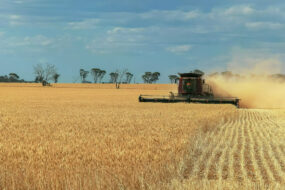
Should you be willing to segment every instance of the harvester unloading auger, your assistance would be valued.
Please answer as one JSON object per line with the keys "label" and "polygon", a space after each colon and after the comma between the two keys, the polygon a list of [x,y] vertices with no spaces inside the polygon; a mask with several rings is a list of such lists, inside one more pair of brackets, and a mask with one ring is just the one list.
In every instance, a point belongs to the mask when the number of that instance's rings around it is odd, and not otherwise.
{"label": "harvester unloading auger", "polygon": [[202,77],[203,74],[197,73],[193,73],[189,72],[191,73],[179,73],[180,77],[179,79],[178,90],[178,94],[176,95],[170,91],[170,95],[166,96],[160,95],[159,96],[155,95],[140,95],[139,98],[139,102],[157,102],[168,103],[183,102],[195,103],[218,104],[232,104],[236,106],[237,107],[239,107],[239,99],[235,97],[219,97],[215,96],[211,88],[208,84],[206,84],[204,79]]}

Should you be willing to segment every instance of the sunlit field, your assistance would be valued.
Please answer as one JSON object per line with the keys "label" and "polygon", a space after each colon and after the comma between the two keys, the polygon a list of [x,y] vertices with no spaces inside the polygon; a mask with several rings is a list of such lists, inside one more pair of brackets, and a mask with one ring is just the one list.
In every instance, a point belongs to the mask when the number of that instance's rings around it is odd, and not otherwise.
{"label": "sunlit field", "polygon": [[139,94],[167,94],[171,91],[176,91],[176,85],[145,85],[141,84],[133,85],[121,85],[121,89],[116,89],[114,84],[57,84],[50,87],[42,87],[38,84],[0,84],[0,189],[190,189],[214,189],[225,188],[229,189],[252,188],[266,188],[279,189],[285,186],[285,109],[268,110],[258,109],[238,109],[231,105],[208,105],[181,103],[172,104],[154,103],[138,103]]}

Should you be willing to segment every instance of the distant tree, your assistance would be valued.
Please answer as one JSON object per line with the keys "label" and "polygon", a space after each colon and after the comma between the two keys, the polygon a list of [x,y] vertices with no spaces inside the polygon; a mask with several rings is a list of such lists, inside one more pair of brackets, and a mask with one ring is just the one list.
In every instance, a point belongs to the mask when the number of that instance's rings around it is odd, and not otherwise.
{"label": "distant tree", "polygon": [[9,75],[9,79],[11,82],[15,82],[19,81],[19,76],[15,73],[10,73]]}
{"label": "distant tree", "polygon": [[115,71],[119,74],[119,78],[118,76],[119,80],[116,82],[121,83],[123,82],[123,79],[128,71],[127,69],[123,69],[123,70],[120,71],[120,70]]}
{"label": "distant tree", "polygon": [[39,76],[36,76],[34,81],[37,83],[40,83],[44,80],[43,77]]}
{"label": "distant tree", "polygon": [[89,71],[85,71],[84,69],[80,69],[80,75],[82,83],[85,83],[86,81],[86,79],[89,73]]}
{"label": "distant tree", "polygon": [[53,78],[54,83],[57,83],[58,81],[58,77],[59,79],[60,75],[61,74],[55,73],[52,78]]}
{"label": "distant tree", "polygon": [[7,76],[8,75],[0,76],[0,82],[15,82],[19,83],[21,82],[25,82],[25,80],[19,78],[21,77],[17,76],[19,75],[15,73],[11,73]]}
{"label": "distant tree", "polygon": [[112,72],[108,75],[110,75],[110,82],[113,83],[117,83],[119,75],[118,72]]}
{"label": "distant tree", "polygon": [[57,72],[55,66],[55,65],[50,64],[46,64],[45,72],[45,76],[44,80],[48,81],[47,82],[53,79],[53,77]]}
{"label": "distant tree", "polygon": [[84,80],[84,76],[85,70],[84,69],[80,69],[80,72],[81,82],[85,81]]}
{"label": "distant tree", "polygon": [[99,78],[100,78],[101,72],[102,71],[98,68],[92,68],[91,71],[92,76],[93,74],[94,83],[97,83]]}
{"label": "distant tree", "polygon": [[129,72],[126,72],[126,78],[125,82],[129,84],[131,81],[133,77],[133,74]]}
{"label": "distant tree", "polygon": [[118,70],[118,68],[115,72],[111,72],[110,75],[110,81],[111,83],[115,83],[116,84],[116,88],[119,89],[120,87],[120,85],[123,81],[123,79],[127,72],[127,69],[122,70]]}
{"label": "distant tree", "polygon": [[91,74],[93,75],[94,83],[98,83],[99,81],[99,83],[103,81],[102,80],[104,77],[106,73],[106,71],[104,70],[102,70],[98,68],[95,68],[91,69]]}
{"label": "distant tree", "polygon": [[101,84],[103,77],[104,79],[104,77],[106,73],[106,71],[104,70],[100,70],[99,81]]}
{"label": "distant tree", "polygon": [[155,72],[153,73],[152,74],[151,83],[155,83],[159,80],[160,74],[159,72]]}
{"label": "distant tree", "polygon": [[143,76],[142,74],[142,78],[144,82],[145,83],[151,83],[152,75],[152,73],[150,72],[145,72]]}
{"label": "distant tree", "polygon": [[122,70],[118,70],[118,69],[114,72],[112,72],[108,75],[110,75],[110,82],[112,83],[116,83],[116,87],[119,88],[119,83],[120,85],[123,81],[123,79],[127,72],[127,69]]}
{"label": "distant tree", "polygon": [[0,82],[9,82],[9,79],[7,75],[3,76],[0,76]]}
{"label": "distant tree", "polygon": [[55,66],[55,65],[50,64],[46,64],[45,68],[42,64],[36,64],[38,65],[34,66],[34,74],[36,75],[35,82],[40,82],[44,85],[43,86],[49,85],[49,81],[53,79],[53,77],[57,72]]}
{"label": "distant tree", "polygon": [[80,69],[80,76],[82,83],[83,81],[84,69]]}
{"label": "distant tree", "polygon": [[143,78],[144,83],[156,83],[157,80],[158,82],[160,75],[160,73],[158,72],[153,72],[155,73],[149,72],[145,72],[144,76],[143,74],[142,76],[142,80]]}
{"label": "distant tree", "polygon": [[176,75],[170,75],[168,76],[170,80],[170,81],[172,84],[177,83],[177,82],[179,79],[180,78]]}
{"label": "distant tree", "polygon": [[45,70],[42,64],[36,64],[38,65],[34,66],[34,74],[36,75],[35,80],[35,82],[42,82],[44,80]]}

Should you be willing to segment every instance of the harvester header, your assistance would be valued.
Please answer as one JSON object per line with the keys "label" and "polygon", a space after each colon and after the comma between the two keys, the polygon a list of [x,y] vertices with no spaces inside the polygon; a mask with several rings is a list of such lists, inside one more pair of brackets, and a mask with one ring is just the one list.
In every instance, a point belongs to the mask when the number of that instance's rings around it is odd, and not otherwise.
{"label": "harvester header", "polygon": [[180,75],[178,87],[178,94],[175,94],[171,92],[168,96],[166,95],[152,96],[154,95],[140,95],[139,98],[139,102],[161,102],[165,103],[186,102],[215,104],[232,104],[236,106],[237,107],[239,107],[239,99],[235,97],[221,97],[215,96],[211,87],[207,84],[206,84],[202,74],[200,73],[191,72],[187,73],[177,73]]}

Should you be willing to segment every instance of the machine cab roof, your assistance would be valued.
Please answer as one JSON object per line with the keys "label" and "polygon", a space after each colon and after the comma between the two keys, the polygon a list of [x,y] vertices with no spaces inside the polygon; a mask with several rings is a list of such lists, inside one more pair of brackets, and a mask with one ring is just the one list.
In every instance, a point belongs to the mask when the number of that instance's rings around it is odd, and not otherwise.
{"label": "machine cab roof", "polygon": [[177,73],[181,76],[179,77],[198,77],[196,78],[201,77],[204,75],[199,73],[189,72],[191,73]]}

